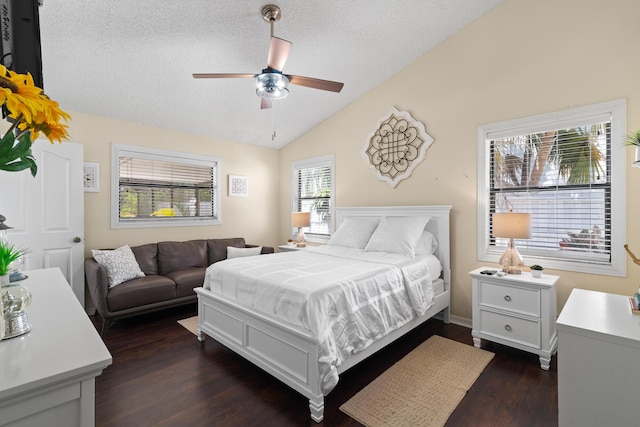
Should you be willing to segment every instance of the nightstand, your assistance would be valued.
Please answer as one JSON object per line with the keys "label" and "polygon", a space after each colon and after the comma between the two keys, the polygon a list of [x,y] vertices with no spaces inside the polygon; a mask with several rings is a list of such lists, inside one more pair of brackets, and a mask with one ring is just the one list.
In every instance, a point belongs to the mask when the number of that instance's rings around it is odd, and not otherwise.
{"label": "nightstand", "polygon": [[305,247],[301,247],[285,245],[279,245],[278,248],[280,252],[297,251],[306,249]]}
{"label": "nightstand", "polygon": [[542,370],[548,370],[552,355],[557,351],[557,340],[556,323],[557,299],[556,282],[560,277],[546,274],[539,278],[532,278],[530,271],[517,275],[502,276],[480,274],[485,270],[500,270],[496,268],[482,267],[470,272],[472,280],[472,334],[475,347],[480,348],[483,339],[538,354]]}

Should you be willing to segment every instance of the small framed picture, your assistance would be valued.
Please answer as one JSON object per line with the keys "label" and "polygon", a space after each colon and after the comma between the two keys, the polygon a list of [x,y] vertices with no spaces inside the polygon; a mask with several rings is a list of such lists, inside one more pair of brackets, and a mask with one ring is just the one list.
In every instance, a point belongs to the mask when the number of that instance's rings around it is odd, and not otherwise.
{"label": "small framed picture", "polygon": [[236,197],[248,197],[248,177],[246,176],[228,175],[228,188],[229,196]]}
{"label": "small framed picture", "polygon": [[83,168],[84,190],[86,192],[99,192],[99,163],[91,163],[85,162]]}

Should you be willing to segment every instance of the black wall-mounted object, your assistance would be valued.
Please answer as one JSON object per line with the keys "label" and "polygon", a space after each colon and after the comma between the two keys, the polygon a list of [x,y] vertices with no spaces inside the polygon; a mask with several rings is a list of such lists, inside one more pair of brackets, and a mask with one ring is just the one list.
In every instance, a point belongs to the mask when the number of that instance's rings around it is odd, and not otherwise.
{"label": "black wall-mounted object", "polygon": [[31,73],[36,86],[43,88],[42,63],[39,18],[39,0],[0,0],[0,61],[5,67],[22,74]]}

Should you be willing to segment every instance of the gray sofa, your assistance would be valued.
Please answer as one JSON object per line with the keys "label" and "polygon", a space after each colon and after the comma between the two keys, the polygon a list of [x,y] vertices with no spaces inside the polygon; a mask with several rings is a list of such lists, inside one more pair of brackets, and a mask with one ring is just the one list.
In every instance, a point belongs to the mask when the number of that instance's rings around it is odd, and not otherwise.
{"label": "gray sofa", "polygon": [[[109,289],[106,269],[91,257],[85,259],[85,277],[87,286],[97,312],[103,318],[102,331],[103,336],[116,319],[123,318],[195,302],[197,298],[193,288],[203,286],[206,267],[227,258],[227,247],[245,248],[254,247],[257,245],[246,245],[244,238],[230,238],[228,239],[206,239],[181,242],[169,241],[145,244],[131,248],[136,259],[145,276],[126,281]],[[266,254],[275,252],[273,247],[263,246],[261,253]]]}

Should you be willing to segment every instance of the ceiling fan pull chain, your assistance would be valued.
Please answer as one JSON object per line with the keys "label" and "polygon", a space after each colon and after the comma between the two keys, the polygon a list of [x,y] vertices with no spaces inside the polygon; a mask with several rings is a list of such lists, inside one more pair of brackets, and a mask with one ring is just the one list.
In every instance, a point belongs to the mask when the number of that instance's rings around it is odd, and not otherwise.
{"label": "ceiling fan pull chain", "polygon": [[275,114],[275,108],[273,108],[271,109],[272,115],[272,125],[273,129],[272,136],[272,141],[275,141],[276,139],[276,133]]}

